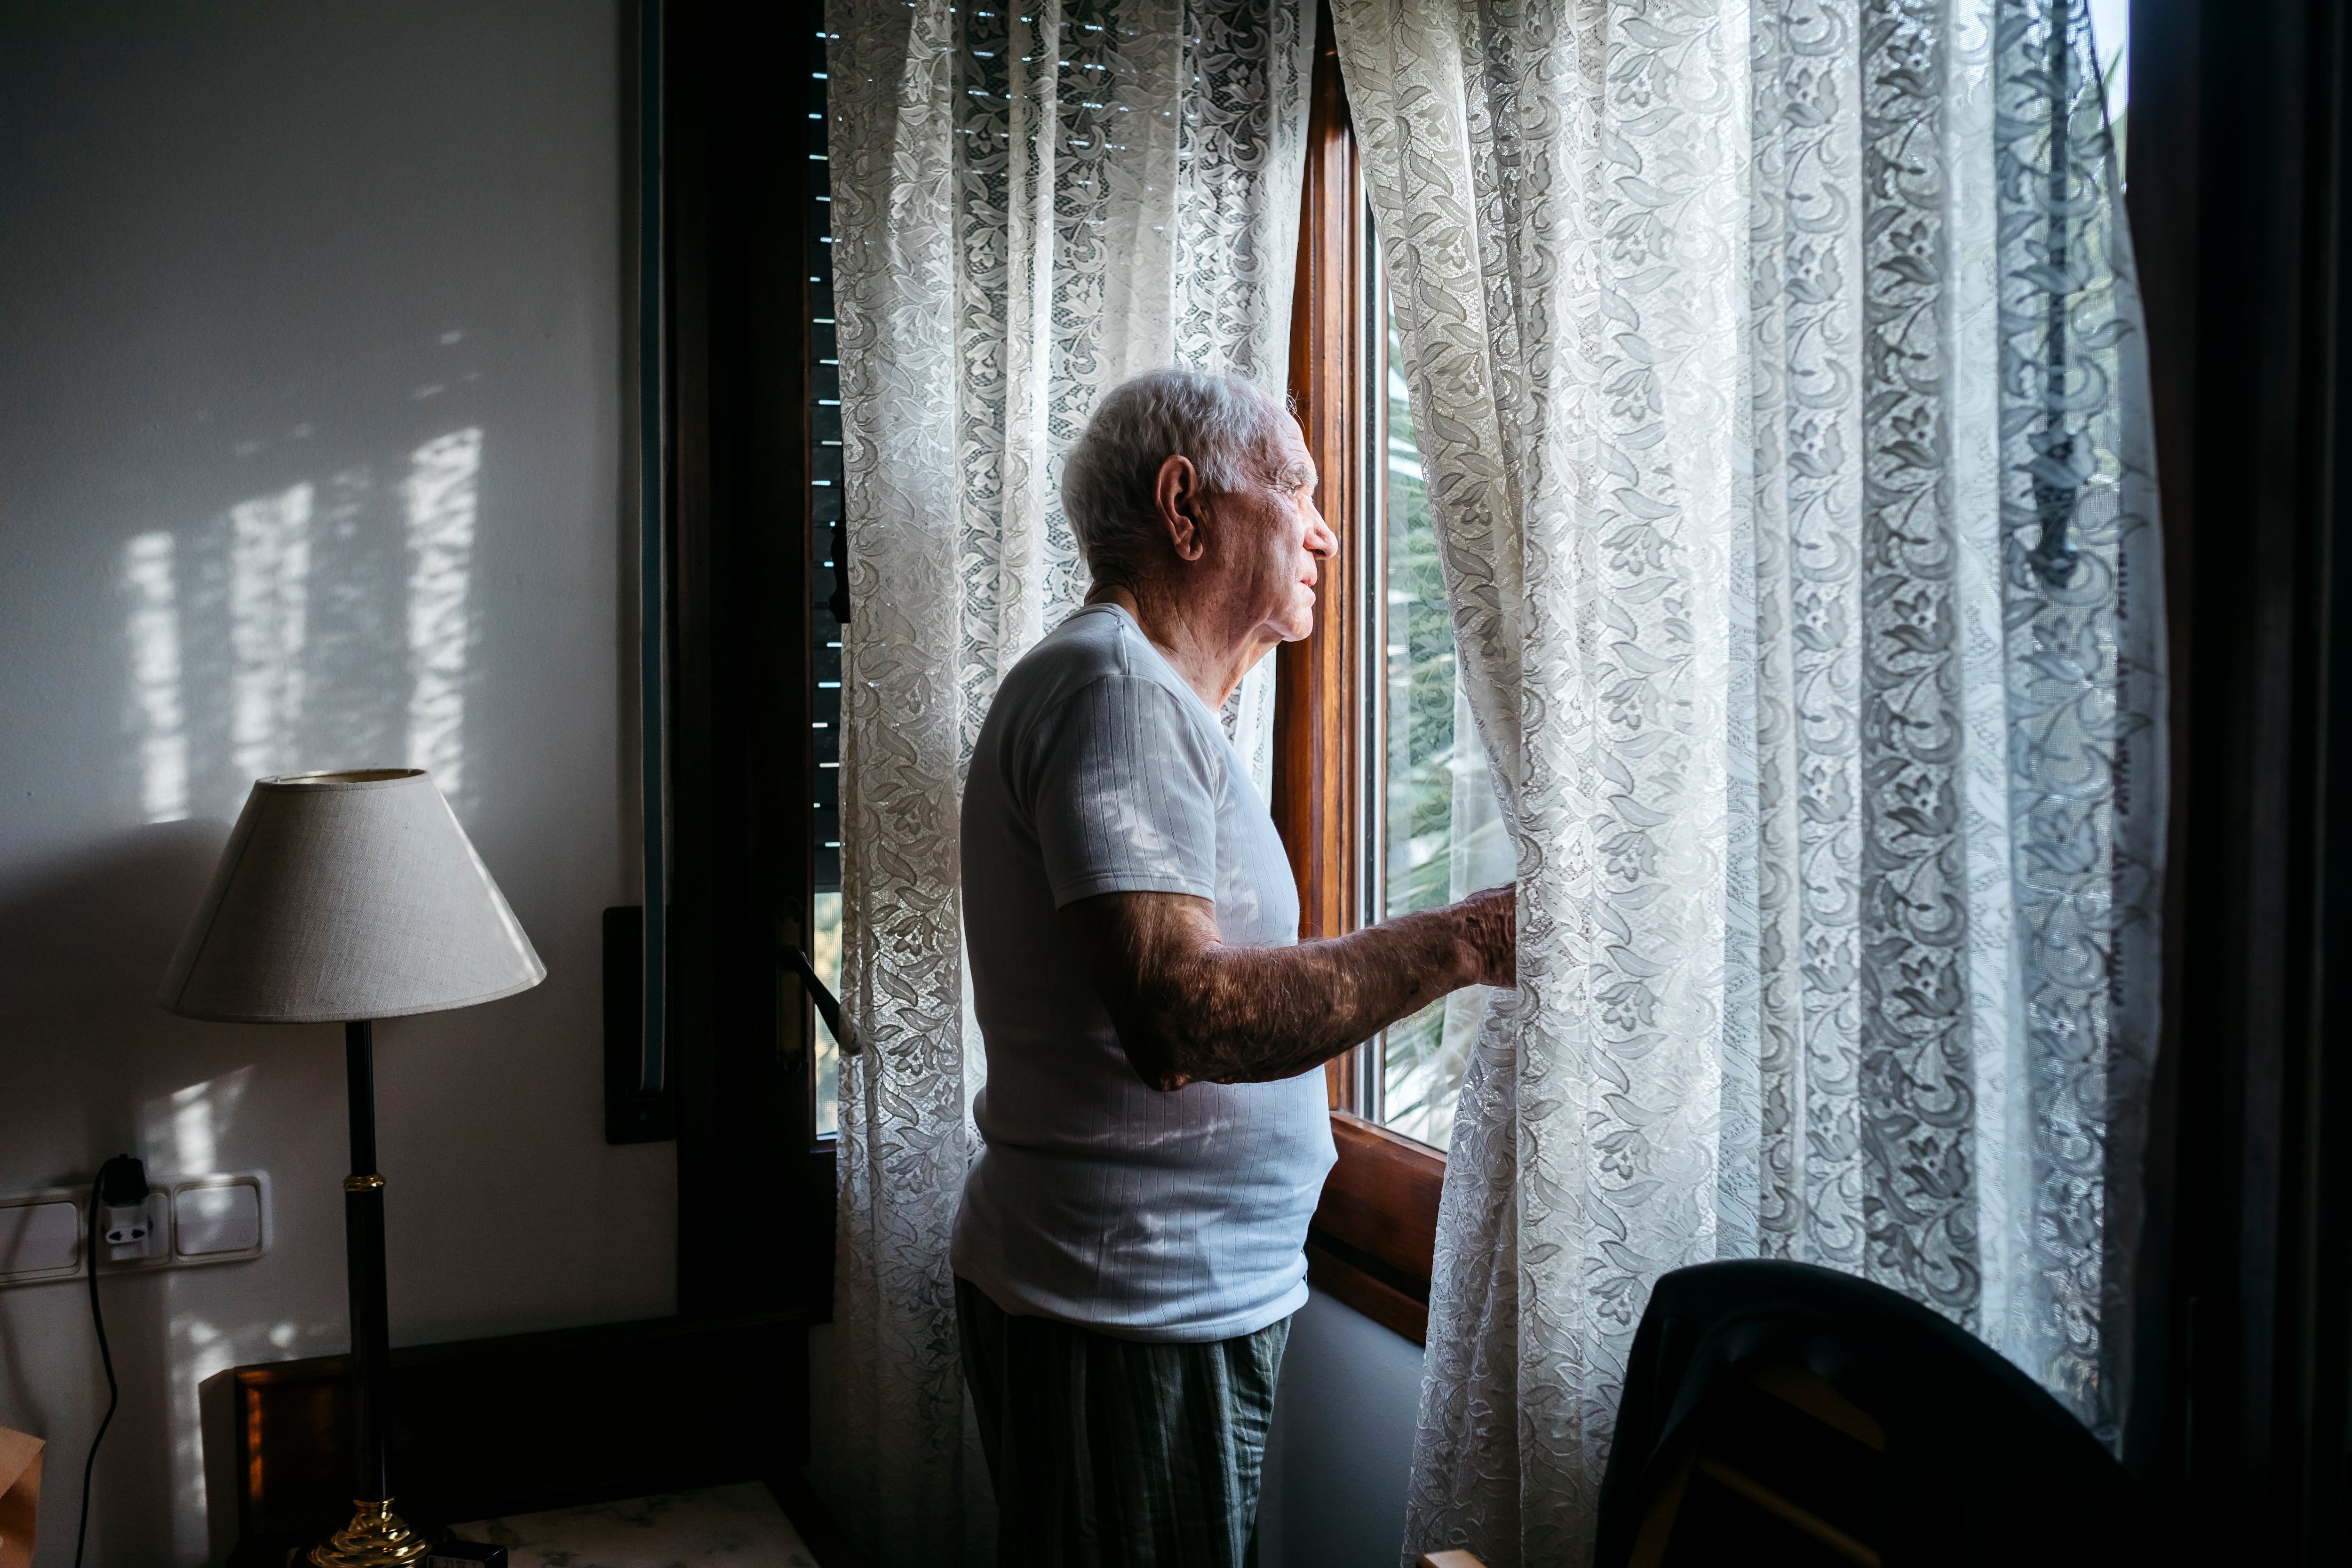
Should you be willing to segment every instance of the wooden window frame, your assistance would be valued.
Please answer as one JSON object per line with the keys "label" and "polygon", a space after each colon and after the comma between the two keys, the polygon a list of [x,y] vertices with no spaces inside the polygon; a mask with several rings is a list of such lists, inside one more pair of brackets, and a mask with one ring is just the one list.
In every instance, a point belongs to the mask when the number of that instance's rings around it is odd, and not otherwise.
{"label": "wooden window frame", "polygon": [[[1380,638],[1365,636],[1381,582],[1376,521],[1384,466],[1373,384],[1383,344],[1360,171],[1327,6],[1319,18],[1290,344],[1289,388],[1305,438],[1318,468],[1318,506],[1339,539],[1339,558],[1323,574],[1314,633],[1277,651],[1273,810],[1300,889],[1302,938],[1331,937],[1360,927],[1374,914],[1373,776],[1379,759]],[[1365,1120],[1373,1051],[1362,1046],[1326,1067],[1338,1160],[1312,1223],[1307,1250],[1312,1284],[1417,1344],[1424,1342],[1438,1204],[1445,1166],[1444,1153]]]}

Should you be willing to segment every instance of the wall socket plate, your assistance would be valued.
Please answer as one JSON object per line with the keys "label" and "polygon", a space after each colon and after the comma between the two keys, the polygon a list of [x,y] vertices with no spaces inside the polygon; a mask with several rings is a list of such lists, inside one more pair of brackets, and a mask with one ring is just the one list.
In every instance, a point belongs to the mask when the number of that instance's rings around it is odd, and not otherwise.
{"label": "wall socket plate", "polygon": [[[264,1171],[151,1178],[148,1237],[138,1242],[115,1247],[101,1240],[105,1274],[117,1274],[248,1260],[265,1255],[273,1240],[269,1175]],[[83,1279],[90,1185],[88,1182],[0,1197],[0,1289]]]}

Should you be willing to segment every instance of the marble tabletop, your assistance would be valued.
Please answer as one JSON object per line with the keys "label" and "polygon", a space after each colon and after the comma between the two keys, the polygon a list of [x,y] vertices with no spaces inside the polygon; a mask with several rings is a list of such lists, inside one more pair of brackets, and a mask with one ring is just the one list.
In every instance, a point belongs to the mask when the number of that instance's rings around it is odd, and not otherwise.
{"label": "marble tabletop", "polygon": [[687,1493],[665,1495],[457,1525],[453,1531],[461,1538],[507,1546],[510,1568],[816,1568],[814,1558],[765,1486],[753,1482]]}

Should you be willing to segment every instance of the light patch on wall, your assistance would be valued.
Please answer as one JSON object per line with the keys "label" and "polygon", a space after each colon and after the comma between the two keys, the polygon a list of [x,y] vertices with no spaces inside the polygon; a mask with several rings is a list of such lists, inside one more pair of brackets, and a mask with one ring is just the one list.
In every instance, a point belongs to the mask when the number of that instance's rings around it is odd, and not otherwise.
{"label": "light patch on wall", "polygon": [[484,432],[477,426],[446,432],[406,453],[398,483],[378,483],[379,465],[355,460],[224,508],[199,525],[136,534],[122,543],[115,584],[125,635],[124,796],[142,822],[235,816],[256,778],[309,769],[415,765],[428,769],[461,812],[467,809],[463,772],[467,685],[478,678],[473,574]]}
{"label": "light patch on wall", "polygon": [[[216,1302],[218,1286],[175,1277],[166,1286],[171,1309],[167,1321],[171,1426],[170,1480],[173,1531],[180,1562],[204,1561],[208,1548],[199,1398],[205,1379],[230,1366],[276,1358],[292,1346],[292,1335],[281,1341],[271,1322],[223,1326],[209,1310],[179,1310],[184,1301]],[[218,1173],[240,1102],[249,1089],[256,1069],[248,1065],[148,1100],[141,1105],[141,1144],[152,1181],[167,1182],[189,1176]]]}
{"label": "light patch on wall", "polygon": [[464,686],[469,634],[467,595],[476,523],[482,432],[470,427],[441,437],[413,452],[405,492],[410,568],[407,617],[411,694],[408,711],[407,765],[426,770],[455,805],[462,799]]}
{"label": "light patch on wall", "polygon": [[307,635],[310,522],[314,489],[307,480],[278,494],[241,502],[230,510],[230,599],[232,668],[230,730],[232,761],[238,773],[250,779],[293,771],[306,679],[302,658]]}
{"label": "light patch on wall", "polygon": [[125,544],[121,583],[129,603],[128,624],[131,722],[136,734],[140,773],[140,810],[145,823],[183,821],[189,812],[188,741],[182,680],[182,635],[173,535],[158,531],[139,535]]}
{"label": "light patch on wall", "polygon": [[212,1562],[200,1409],[202,1385],[207,1379],[231,1367],[272,1362],[292,1355],[337,1352],[344,1349],[341,1322],[331,1321],[298,1326],[290,1321],[222,1322],[217,1320],[218,1285],[177,1274],[168,1280],[171,1312],[167,1320],[171,1426],[170,1479],[173,1535],[178,1562],[191,1563]]}
{"label": "light patch on wall", "polygon": [[245,1067],[147,1101],[142,1108],[142,1142],[151,1169],[177,1177],[219,1173],[220,1145],[233,1121],[236,1108],[246,1093],[254,1068]]}
{"label": "light patch on wall", "polygon": [[171,1457],[174,1544],[184,1560],[204,1552],[209,1545],[200,1415],[200,1388],[205,1379],[238,1363],[239,1340],[202,1318],[175,1313],[169,1321],[173,1451]]}

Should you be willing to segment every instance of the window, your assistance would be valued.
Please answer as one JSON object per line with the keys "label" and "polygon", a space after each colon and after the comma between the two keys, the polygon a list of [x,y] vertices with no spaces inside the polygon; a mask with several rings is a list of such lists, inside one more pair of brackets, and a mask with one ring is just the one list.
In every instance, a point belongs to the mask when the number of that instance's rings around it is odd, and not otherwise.
{"label": "window", "polygon": [[[1510,878],[1509,857],[1481,752],[1459,689],[1451,622],[1385,284],[1337,74],[1325,57],[1329,81],[1318,83],[1293,324],[1291,392],[1322,477],[1321,510],[1341,541],[1341,555],[1322,585],[1315,635],[1278,654],[1275,807],[1302,890],[1302,935],[1328,936],[1444,902]],[[1453,1106],[1485,994],[1465,992],[1400,1022],[1329,1070],[1331,1106],[1441,1151],[1450,1139]]]}
{"label": "window", "polygon": [[[1340,542],[1340,556],[1322,584],[1314,634],[1277,652],[1273,808],[1300,886],[1303,937],[1325,937],[1450,900],[1474,822],[1456,803],[1463,779],[1486,787],[1483,759],[1461,746],[1452,637],[1402,381],[1392,373],[1385,295],[1327,16],[1316,68],[1291,346],[1291,394],[1321,478],[1318,503]],[[1437,1205],[1465,1029],[1441,1003],[1329,1065],[1326,1072],[1339,1162],[1326,1187],[1307,1247],[1313,1283],[1402,1334],[1423,1337]]]}
{"label": "window", "polygon": [[[1325,16],[1315,88],[1293,327],[1292,394],[1325,482],[1318,501],[1342,542],[1343,560],[1324,588],[1315,636],[1278,655],[1276,814],[1300,879],[1303,936],[1324,936],[1446,902],[1513,878],[1513,857],[1465,696],[1399,346]],[[1460,1084],[1486,995],[1465,991],[1398,1022],[1330,1068],[1328,1083],[1339,1157],[1309,1238],[1316,1283],[1403,1333],[1422,1331],[1436,1205]],[[2094,0],[2095,29],[2113,112],[2121,113],[2126,8],[2119,0]]]}
{"label": "window", "polygon": [[[1361,637],[1376,650],[1382,679],[1377,704],[1381,742],[1374,750],[1376,820],[1370,826],[1380,920],[1440,906],[1511,877],[1510,854],[1483,753],[1460,683],[1454,635],[1389,298],[1377,272],[1371,279],[1382,332],[1368,403],[1377,426],[1378,485],[1371,497],[1379,510],[1366,547],[1373,553],[1374,591],[1360,603]],[[1486,992],[1458,992],[1386,1030],[1362,1071],[1369,1119],[1442,1150],[1450,1142],[1454,1107]]]}

